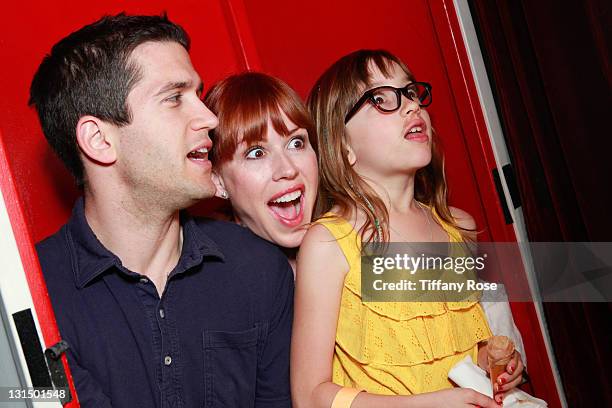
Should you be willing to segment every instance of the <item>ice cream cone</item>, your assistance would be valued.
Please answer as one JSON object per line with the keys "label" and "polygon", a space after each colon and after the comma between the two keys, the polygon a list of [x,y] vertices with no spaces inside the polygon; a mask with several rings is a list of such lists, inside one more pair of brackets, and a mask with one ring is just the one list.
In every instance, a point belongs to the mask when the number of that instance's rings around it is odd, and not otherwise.
{"label": "ice cream cone", "polygon": [[487,343],[487,356],[490,375],[491,380],[494,392],[495,392],[498,377],[506,371],[506,366],[512,358],[515,349],[512,340],[505,336],[492,336]]}

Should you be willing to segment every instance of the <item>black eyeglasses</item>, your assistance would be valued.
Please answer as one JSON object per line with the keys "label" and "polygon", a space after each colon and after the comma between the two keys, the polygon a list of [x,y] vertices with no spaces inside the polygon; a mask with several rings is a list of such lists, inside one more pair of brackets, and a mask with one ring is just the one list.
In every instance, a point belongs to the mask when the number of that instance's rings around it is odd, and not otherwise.
{"label": "black eyeglasses", "polygon": [[400,108],[401,104],[401,97],[402,93],[408,99],[419,103],[419,107],[426,107],[430,105],[432,101],[432,96],[431,91],[432,87],[429,83],[423,82],[412,82],[402,88],[397,88],[390,86],[382,86],[371,89],[365,92],[359,100],[355,104],[345,117],[345,125],[352,118],[366,101],[372,103],[375,108],[382,112],[393,112]]}

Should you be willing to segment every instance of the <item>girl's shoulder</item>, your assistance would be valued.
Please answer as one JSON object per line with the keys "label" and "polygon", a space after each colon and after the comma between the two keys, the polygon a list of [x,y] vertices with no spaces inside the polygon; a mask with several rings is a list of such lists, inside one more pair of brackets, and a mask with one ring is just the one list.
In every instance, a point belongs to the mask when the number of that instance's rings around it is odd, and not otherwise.
{"label": "girl's shoulder", "polygon": [[458,226],[463,229],[468,230],[473,230],[476,228],[476,224],[474,218],[467,212],[461,209],[455,207],[449,206],[449,210],[455,221]]}
{"label": "girl's shoulder", "polygon": [[449,235],[451,242],[461,242],[466,240],[475,241],[477,233],[475,220],[470,214],[463,210],[458,208],[449,206],[450,215],[452,218],[453,223],[450,223],[442,218],[432,206],[432,214],[434,218],[439,224]]}
{"label": "girl's shoulder", "polygon": [[[337,238],[338,232],[334,230],[332,221],[323,221],[320,219],[313,223],[309,228],[303,240],[298,253],[297,274],[303,274],[305,270],[311,275],[327,279],[343,279],[349,268],[341,242]],[[325,277],[319,276],[320,273],[327,274]]]}
{"label": "girl's shoulder", "polygon": [[323,239],[330,239],[336,241],[349,234],[353,231],[353,226],[351,222],[338,214],[331,211],[322,215],[312,223],[307,232],[305,238],[316,239],[320,240]]}
{"label": "girl's shoulder", "polygon": [[359,235],[358,232],[364,224],[366,220],[365,217],[359,214],[355,215],[354,211],[348,212],[350,213],[342,212],[338,207],[333,207],[328,212],[320,216],[312,224],[320,224],[329,230],[336,240],[341,241],[348,240],[352,241]]}

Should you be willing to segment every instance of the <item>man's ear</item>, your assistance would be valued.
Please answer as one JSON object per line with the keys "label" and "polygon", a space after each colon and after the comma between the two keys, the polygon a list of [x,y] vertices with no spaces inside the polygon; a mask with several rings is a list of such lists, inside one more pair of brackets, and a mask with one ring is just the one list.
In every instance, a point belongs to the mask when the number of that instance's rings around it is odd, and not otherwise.
{"label": "man's ear", "polygon": [[223,179],[219,172],[213,169],[211,177],[214,184],[216,188],[215,196],[224,199],[229,199],[229,195],[225,187]]}
{"label": "man's ear", "polygon": [[108,165],[113,163],[117,160],[116,147],[110,134],[108,125],[103,121],[91,115],[87,115],[80,118],[76,127],[76,134],[77,142],[83,154],[93,161],[99,163]]}

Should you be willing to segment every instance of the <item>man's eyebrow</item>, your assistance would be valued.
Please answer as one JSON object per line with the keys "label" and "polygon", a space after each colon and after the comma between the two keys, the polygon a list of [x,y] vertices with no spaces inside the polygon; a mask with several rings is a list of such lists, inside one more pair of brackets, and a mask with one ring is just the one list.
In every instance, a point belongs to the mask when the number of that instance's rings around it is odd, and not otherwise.
{"label": "man's eyebrow", "polygon": [[[193,83],[192,81],[174,81],[166,84],[157,92],[156,92],[154,96],[158,96],[172,90],[179,89],[185,89],[191,87]],[[201,93],[203,89],[203,83],[200,81],[197,88],[197,93]]]}

